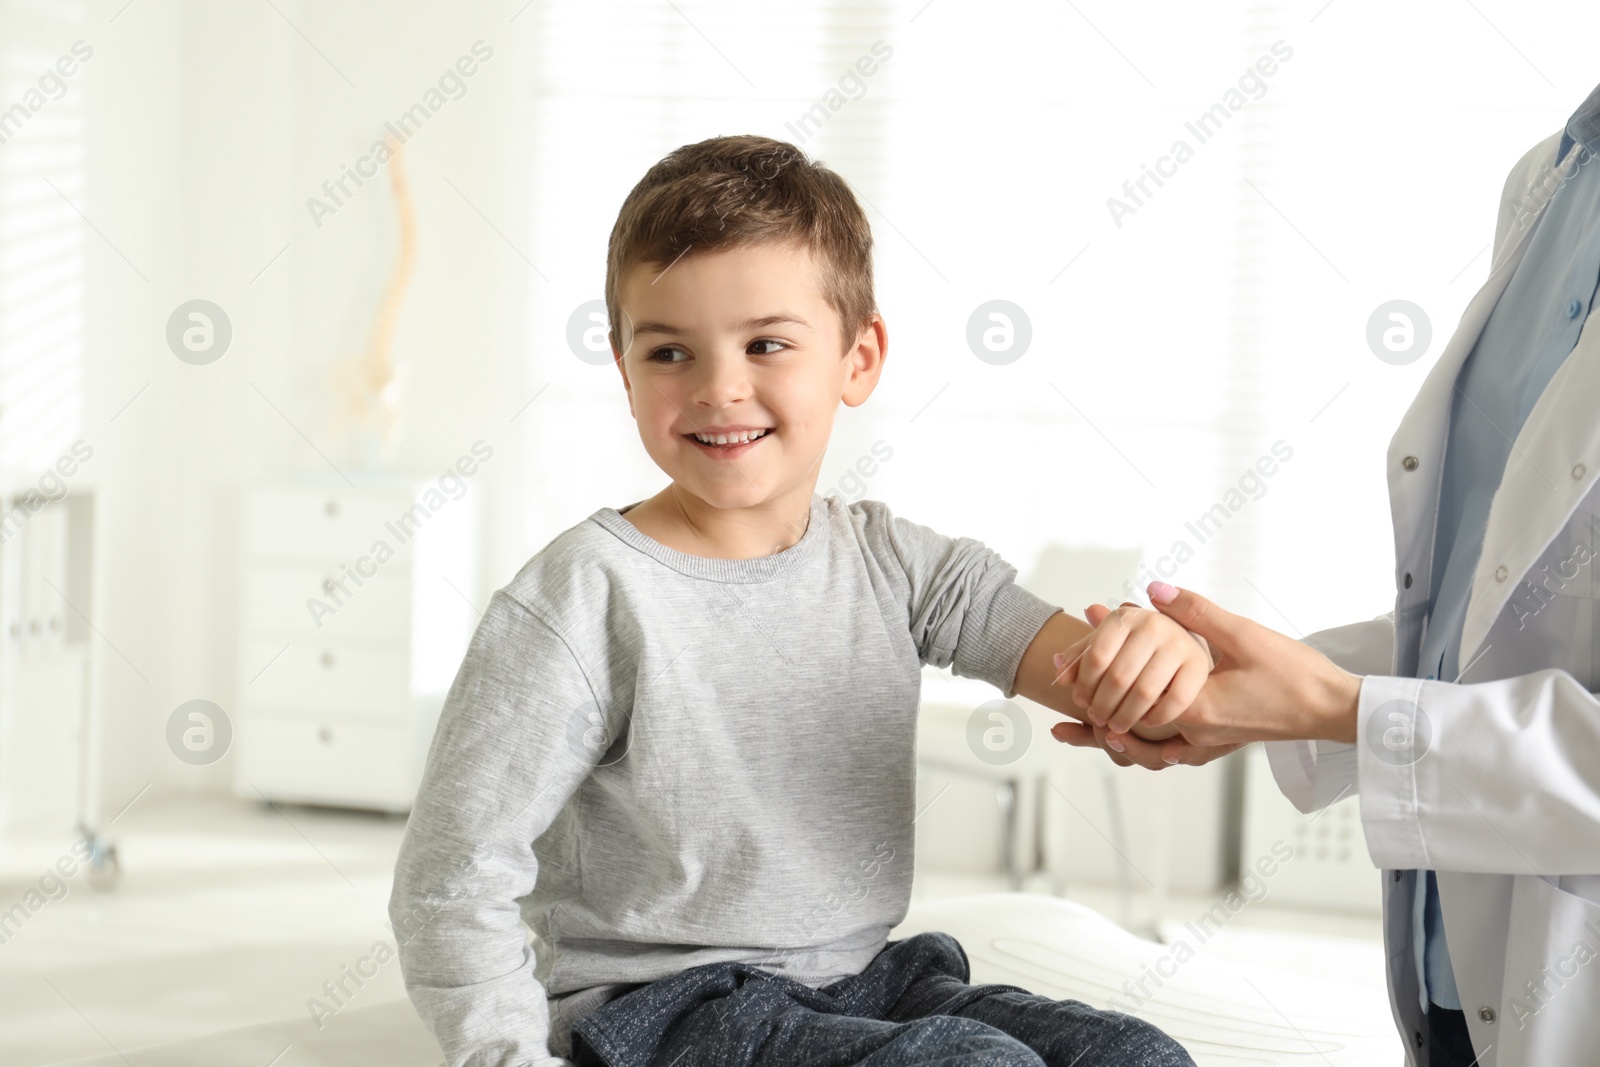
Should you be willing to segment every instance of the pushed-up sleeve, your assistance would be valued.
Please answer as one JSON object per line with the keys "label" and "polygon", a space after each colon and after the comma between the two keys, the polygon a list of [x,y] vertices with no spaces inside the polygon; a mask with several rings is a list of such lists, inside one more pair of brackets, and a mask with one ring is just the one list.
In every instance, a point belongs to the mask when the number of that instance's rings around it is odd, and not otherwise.
{"label": "pushed-up sleeve", "polygon": [[940,668],[950,667],[955,675],[980,679],[998,688],[1008,698],[1015,696],[1014,681],[1024,652],[1045,622],[1060,609],[1016,584],[1017,569],[975,538],[945,536],[925,526],[893,515],[877,501],[863,501],[867,542],[884,571],[903,580],[899,591],[904,600],[910,632],[922,662]]}

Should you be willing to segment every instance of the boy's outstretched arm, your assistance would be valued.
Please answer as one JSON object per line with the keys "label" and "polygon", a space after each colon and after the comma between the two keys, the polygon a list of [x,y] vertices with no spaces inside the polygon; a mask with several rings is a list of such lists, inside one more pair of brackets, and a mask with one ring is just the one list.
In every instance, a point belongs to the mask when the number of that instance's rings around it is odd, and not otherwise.
{"label": "boy's outstretched arm", "polygon": [[[973,537],[948,537],[922,525],[891,514],[881,502],[867,500],[858,504],[865,544],[907,610],[910,632],[923,663],[989,682],[1009,697],[1019,694],[1078,721],[1089,721],[1104,702],[1114,729],[1128,729],[1149,707],[1137,707],[1138,697],[1151,690],[1153,703],[1177,697],[1158,710],[1175,716],[1197,691],[1212,663],[1190,633],[1160,613],[1119,608],[1099,628],[1072,616],[1016,583],[1016,568]],[[1073,702],[1074,687],[1068,678],[1054,685],[1061,672],[1051,661],[1058,652],[1072,659],[1084,652],[1106,671],[1110,681],[1086,710]],[[1154,722],[1137,726],[1139,737],[1169,737],[1177,732],[1175,727],[1152,729]],[[1120,694],[1115,687],[1124,680],[1128,686]]]}
{"label": "boy's outstretched arm", "polygon": [[1087,721],[1085,710],[1073,703],[1073,688],[1069,685],[1055,685],[1055,680],[1062,672],[1051,662],[1057,653],[1066,653],[1069,660],[1083,651],[1084,640],[1095,631],[1088,623],[1060,610],[1047,620],[1025,650],[1019,664],[1014,685],[1016,693],[1056,711],[1081,721]]}
{"label": "boy's outstretched arm", "polygon": [[[1016,692],[1067,716],[1151,740],[1175,737],[1179,728],[1170,721],[1190,703],[1212,667],[1210,655],[1190,634],[1158,613],[1122,608],[1110,613],[1098,628],[1061,611],[1047,620],[1023,654],[1015,683]],[[1088,707],[1074,703],[1075,668],[1091,662],[1101,683]],[[1148,713],[1152,721],[1139,721]]]}

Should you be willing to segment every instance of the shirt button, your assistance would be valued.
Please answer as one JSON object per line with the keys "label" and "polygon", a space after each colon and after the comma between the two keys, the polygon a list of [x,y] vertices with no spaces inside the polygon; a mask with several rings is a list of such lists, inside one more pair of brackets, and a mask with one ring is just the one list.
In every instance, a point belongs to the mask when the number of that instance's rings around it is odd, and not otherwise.
{"label": "shirt button", "polygon": [[1406,573],[1403,578],[1403,587],[1409,589],[1413,583],[1413,578],[1410,573]]}
{"label": "shirt button", "polygon": [[1413,456],[1406,456],[1402,461],[1402,466],[1405,471],[1414,471],[1418,468],[1419,464],[1417,457]]}
{"label": "shirt button", "polygon": [[1572,478],[1580,480],[1585,476],[1586,468],[1585,464],[1579,463],[1572,468]]}
{"label": "shirt button", "polygon": [[1494,1023],[1496,1015],[1492,1008],[1486,1006],[1480,1008],[1478,1015],[1481,1020],[1486,1023]]}
{"label": "shirt button", "polygon": [[1396,870],[1392,872],[1392,881],[1397,882],[1401,880],[1402,876],[1402,872],[1400,870]]}
{"label": "shirt button", "polygon": [[1576,299],[1572,299],[1567,306],[1567,314],[1570,319],[1575,319],[1580,313],[1582,309],[1582,305],[1580,301]]}
{"label": "shirt button", "polygon": [[1414,1031],[1413,1038],[1414,1046],[1419,1049],[1423,1048],[1424,1040],[1421,1031]]}
{"label": "shirt button", "polygon": [[1508,571],[1506,567],[1500,565],[1494,573],[1495,580],[1498,582],[1504,582],[1508,576]]}

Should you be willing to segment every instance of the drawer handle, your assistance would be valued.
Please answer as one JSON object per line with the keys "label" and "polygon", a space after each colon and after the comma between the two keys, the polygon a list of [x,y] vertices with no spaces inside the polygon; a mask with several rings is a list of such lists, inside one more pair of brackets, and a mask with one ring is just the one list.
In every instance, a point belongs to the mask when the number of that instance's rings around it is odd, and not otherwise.
{"label": "drawer handle", "polygon": [[336,517],[338,513],[338,500],[331,498],[325,502],[325,513],[330,517]]}
{"label": "drawer handle", "polygon": [[331,669],[334,665],[334,654],[330,651],[324,651],[320,658],[321,664],[324,668]]}
{"label": "drawer handle", "polygon": [[331,743],[332,739],[332,731],[326,727],[321,727],[318,734],[319,740],[323,743]]}

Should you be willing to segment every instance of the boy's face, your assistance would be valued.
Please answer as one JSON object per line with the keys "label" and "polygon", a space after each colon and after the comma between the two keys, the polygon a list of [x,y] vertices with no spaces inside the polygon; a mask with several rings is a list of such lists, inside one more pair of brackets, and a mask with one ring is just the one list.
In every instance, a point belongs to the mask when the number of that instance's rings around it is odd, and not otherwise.
{"label": "boy's face", "polygon": [[[620,288],[622,338],[611,342],[646,452],[678,485],[714,508],[745,508],[790,495],[810,500],[839,403],[860,405],[875,387],[887,348],[883,319],[877,315],[847,352],[842,353],[840,319],[821,294],[814,261],[806,249],[788,244],[765,243],[741,248],[685,255],[666,268],[641,264],[628,273]],[[729,447],[698,443],[696,433],[730,433],[732,427],[766,430],[757,440]]]}

